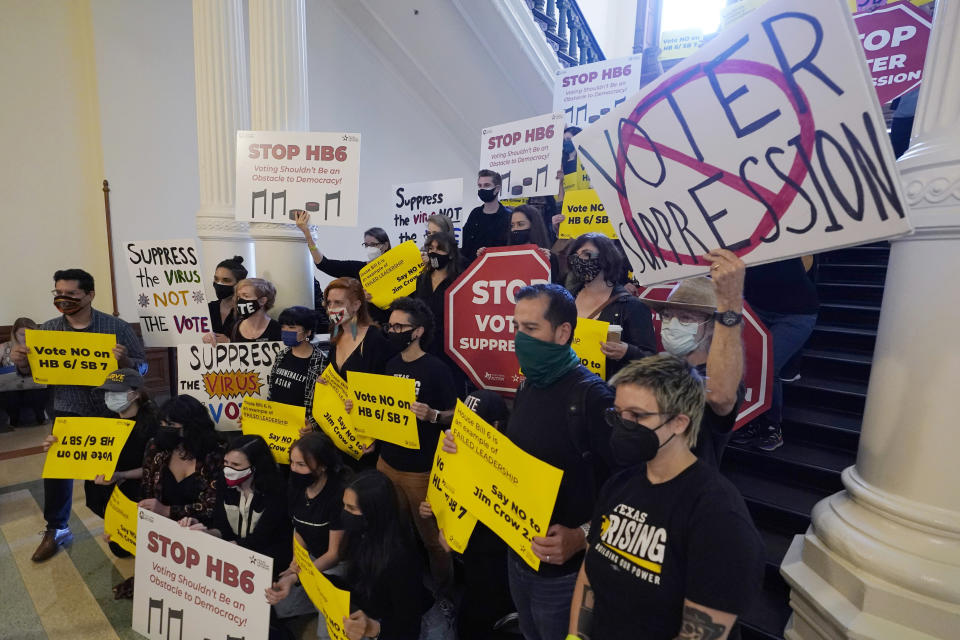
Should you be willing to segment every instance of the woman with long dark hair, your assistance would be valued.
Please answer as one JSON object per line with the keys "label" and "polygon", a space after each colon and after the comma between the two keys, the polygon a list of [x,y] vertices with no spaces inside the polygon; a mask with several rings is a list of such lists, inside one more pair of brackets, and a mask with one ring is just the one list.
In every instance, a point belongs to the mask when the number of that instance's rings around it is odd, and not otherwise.
{"label": "woman with long dark hair", "polygon": [[463,268],[459,248],[453,235],[442,232],[432,233],[425,245],[425,268],[418,277],[415,291],[412,297],[424,301],[433,313],[435,328],[433,337],[428,344],[423,345],[426,351],[438,356],[443,354],[444,316],[444,302],[447,289],[460,274]]}
{"label": "woman with long dark hair", "polygon": [[218,342],[225,342],[231,332],[236,321],[235,296],[235,288],[237,283],[247,278],[248,272],[243,265],[243,256],[237,255],[229,259],[222,260],[217,266],[214,273],[213,282],[216,299],[208,303],[211,322],[211,331],[215,336]]}
{"label": "woman with long dark hair", "polygon": [[241,435],[230,443],[223,458],[222,481],[218,483],[218,496],[209,526],[194,517],[185,517],[179,521],[182,526],[204,531],[222,539],[235,542],[243,547],[273,558],[275,577],[281,568],[288,565],[292,556],[290,541],[291,527],[286,505],[286,486],[267,442],[260,435]]}
{"label": "woman with long dark hair", "polygon": [[560,283],[561,273],[560,267],[557,257],[551,250],[553,243],[544,223],[542,215],[537,207],[530,205],[522,205],[515,208],[511,214],[510,245],[535,244],[541,249],[541,253],[550,261],[551,273],[551,280],[555,283]]}
{"label": "woman with long dark hair", "polygon": [[421,618],[431,604],[429,595],[423,584],[423,566],[409,531],[406,518],[401,518],[394,488],[389,478],[380,472],[371,470],[360,473],[348,484],[344,492],[342,522],[346,534],[343,555],[346,566],[344,583],[351,593],[351,607],[354,611],[344,625],[345,632],[351,640],[367,637],[383,640],[417,640],[420,634]]}

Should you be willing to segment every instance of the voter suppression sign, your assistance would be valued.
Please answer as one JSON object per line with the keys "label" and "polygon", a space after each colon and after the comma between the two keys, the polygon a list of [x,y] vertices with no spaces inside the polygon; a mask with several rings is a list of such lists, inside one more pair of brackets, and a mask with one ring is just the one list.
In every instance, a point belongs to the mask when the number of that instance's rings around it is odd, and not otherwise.
{"label": "voter suppression sign", "polygon": [[884,104],[920,86],[926,53],[932,25],[928,17],[906,0],[871,11],[855,15],[854,19],[871,75],[880,103]]}
{"label": "voter suppression sign", "polygon": [[535,245],[520,245],[488,249],[448,288],[445,304],[446,323],[444,341],[446,353],[453,359],[478,387],[512,395],[522,380],[514,347],[513,317],[517,291],[526,285],[550,282],[550,263]]}

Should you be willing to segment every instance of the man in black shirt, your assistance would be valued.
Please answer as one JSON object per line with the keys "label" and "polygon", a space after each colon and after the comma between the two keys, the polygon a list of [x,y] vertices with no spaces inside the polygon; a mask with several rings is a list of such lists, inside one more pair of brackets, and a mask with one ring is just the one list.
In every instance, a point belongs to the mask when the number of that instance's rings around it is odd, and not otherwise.
{"label": "man in black shirt", "polygon": [[665,351],[684,358],[707,379],[706,402],[699,436],[692,452],[703,462],[718,468],[738,415],[744,392],[743,381],[742,305],[745,265],[734,253],[723,249],[716,249],[701,257],[712,264],[710,277],[689,278],[680,282],[669,295],[666,302],[642,300],[661,316],[661,341]]}
{"label": "man in black shirt", "polygon": [[739,492],[711,466],[701,463],[690,449],[696,438],[705,395],[704,380],[683,358],[664,353],[630,363],[610,381],[616,390],[615,406],[606,416],[612,427],[610,444],[615,460],[625,468],[603,486],[591,525],[587,551],[574,594],[568,631],[578,638],[642,638],[646,640],[671,640],[675,638],[726,638],[759,591],[763,573],[762,543]]}
{"label": "man in black shirt", "polygon": [[509,210],[500,203],[498,197],[501,190],[501,175],[491,170],[485,169],[478,172],[478,196],[484,204],[471,210],[462,233],[462,246],[461,253],[465,267],[475,260],[479,249],[484,248],[509,245],[511,215]]}
{"label": "man in black shirt", "polygon": [[[514,315],[516,331],[515,349],[526,380],[518,391],[506,431],[508,438],[526,452],[562,470],[563,475],[546,536],[533,536],[531,549],[541,560],[540,571],[534,571],[512,550],[507,561],[510,591],[517,608],[521,630],[526,640],[551,640],[564,637],[572,592],[586,543],[586,534],[599,487],[612,467],[609,446],[610,429],[602,415],[612,404],[613,394],[604,381],[581,365],[570,345],[577,320],[576,304],[570,293],[558,284],[537,284],[518,290]],[[455,453],[455,445],[449,433],[444,443],[444,450]]]}

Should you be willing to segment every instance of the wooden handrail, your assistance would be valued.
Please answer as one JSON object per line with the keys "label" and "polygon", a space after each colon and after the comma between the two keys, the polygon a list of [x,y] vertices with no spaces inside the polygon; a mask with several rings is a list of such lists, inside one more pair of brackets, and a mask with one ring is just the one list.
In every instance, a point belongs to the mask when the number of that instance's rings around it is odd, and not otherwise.
{"label": "wooden handrail", "polygon": [[117,294],[114,267],[114,258],[112,242],[112,224],[109,195],[110,189],[108,180],[104,179],[102,188],[104,196],[105,214],[108,254],[108,259],[110,280],[113,304],[112,316],[119,317]]}

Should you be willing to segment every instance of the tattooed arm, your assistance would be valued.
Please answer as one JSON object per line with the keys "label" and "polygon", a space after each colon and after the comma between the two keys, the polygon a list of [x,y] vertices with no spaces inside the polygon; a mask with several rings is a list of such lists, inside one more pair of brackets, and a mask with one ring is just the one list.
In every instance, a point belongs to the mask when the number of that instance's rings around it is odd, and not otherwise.
{"label": "tattooed arm", "polygon": [[694,603],[685,599],[681,629],[675,640],[726,640],[737,618],[735,614],[724,612]]}
{"label": "tattooed arm", "polygon": [[594,594],[583,565],[581,565],[574,592],[571,607],[568,634],[583,640],[590,640],[593,626]]}

